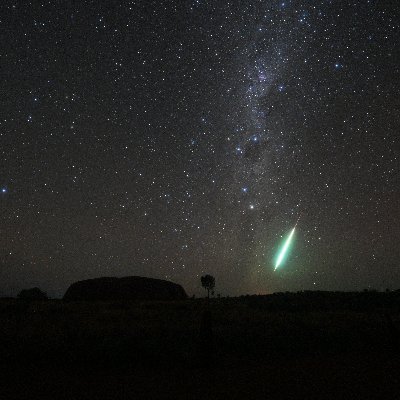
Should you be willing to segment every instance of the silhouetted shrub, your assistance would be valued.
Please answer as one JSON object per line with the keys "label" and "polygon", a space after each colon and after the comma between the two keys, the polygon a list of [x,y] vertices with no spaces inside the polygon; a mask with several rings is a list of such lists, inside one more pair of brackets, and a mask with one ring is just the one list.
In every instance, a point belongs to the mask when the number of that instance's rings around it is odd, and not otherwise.
{"label": "silhouetted shrub", "polygon": [[27,289],[22,290],[18,295],[18,298],[24,300],[34,301],[41,300],[47,300],[48,298],[47,294],[40,289],[36,287],[35,288]]}

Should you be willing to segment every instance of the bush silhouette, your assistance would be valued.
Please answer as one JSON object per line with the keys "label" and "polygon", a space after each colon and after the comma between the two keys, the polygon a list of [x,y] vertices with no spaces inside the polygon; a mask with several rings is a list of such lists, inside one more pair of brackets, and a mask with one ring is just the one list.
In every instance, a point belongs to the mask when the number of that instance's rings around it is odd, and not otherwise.
{"label": "bush silhouette", "polygon": [[48,298],[47,294],[40,289],[36,287],[35,288],[27,289],[22,290],[18,295],[18,298],[24,300],[28,300],[32,301],[39,300],[47,300]]}

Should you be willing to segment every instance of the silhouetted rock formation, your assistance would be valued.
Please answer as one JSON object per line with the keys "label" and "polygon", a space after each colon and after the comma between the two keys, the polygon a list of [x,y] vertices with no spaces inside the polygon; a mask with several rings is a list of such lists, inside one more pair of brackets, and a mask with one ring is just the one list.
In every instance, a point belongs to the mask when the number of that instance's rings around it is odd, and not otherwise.
{"label": "silhouetted rock formation", "polygon": [[103,300],[179,300],[186,299],[187,296],[182,286],[168,281],[150,278],[133,276],[120,278],[112,277],[105,277],[79,281],[71,285],[66,292],[63,299],[66,300],[84,301]]}

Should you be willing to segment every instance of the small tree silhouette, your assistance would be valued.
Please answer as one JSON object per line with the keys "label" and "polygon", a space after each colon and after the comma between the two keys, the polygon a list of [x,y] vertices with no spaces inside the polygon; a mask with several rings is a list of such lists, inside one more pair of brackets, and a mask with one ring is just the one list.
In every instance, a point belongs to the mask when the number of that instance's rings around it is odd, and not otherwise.
{"label": "small tree silhouette", "polygon": [[48,299],[47,294],[43,292],[43,291],[36,287],[35,288],[20,290],[22,291],[18,294],[18,298],[24,300],[33,300],[31,301],[38,300],[46,300]]}
{"label": "small tree silhouette", "polygon": [[201,277],[201,283],[203,287],[207,290],[208,294],[208,299],[210,296],[210,291],[214,291],[213,290],[215,286],[215,279],[213,276],[209,275],[206,275]]}

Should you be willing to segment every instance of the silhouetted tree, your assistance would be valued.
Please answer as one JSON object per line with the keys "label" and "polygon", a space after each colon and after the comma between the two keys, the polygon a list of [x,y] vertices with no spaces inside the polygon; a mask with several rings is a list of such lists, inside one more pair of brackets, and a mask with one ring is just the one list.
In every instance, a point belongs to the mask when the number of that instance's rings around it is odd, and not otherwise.
{"label": "silhouetted tree", "polygon": [[35,288],[27,289],[22,290],[18,295],[18,298],[24,300],[47,300],[48,298],[47,294],[40,289],[36,287]]}
{"label": "silhouetted tree", "polygon": [[201,283],[203,287],[207,290],[208,294],[208,299],[210,296],[210,291],[214,291],[213,290],[215,286],[215,279],[213,276],[209,275],[206,275],[201,277]]}

